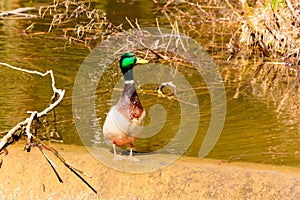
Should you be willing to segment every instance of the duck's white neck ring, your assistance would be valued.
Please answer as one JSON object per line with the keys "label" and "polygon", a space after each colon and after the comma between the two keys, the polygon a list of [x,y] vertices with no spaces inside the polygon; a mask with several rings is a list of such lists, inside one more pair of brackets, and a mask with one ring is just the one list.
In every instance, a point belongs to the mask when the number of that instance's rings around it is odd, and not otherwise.
{"label": "duck's white neck ring", "polygon": [[125,82],[124,80],[125,84],[134,84],[134,80],[125,80]]}

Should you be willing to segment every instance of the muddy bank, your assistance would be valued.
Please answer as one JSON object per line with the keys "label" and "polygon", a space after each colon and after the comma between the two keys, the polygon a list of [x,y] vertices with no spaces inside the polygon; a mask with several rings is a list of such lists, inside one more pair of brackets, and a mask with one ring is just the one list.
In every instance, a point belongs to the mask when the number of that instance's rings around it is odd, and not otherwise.
{"label": "muddy bank", "polygon": [[215,160],[200,159],[184,157],[169,166],[154,172],[135,174],[118,171],[103,164],[90,155],[83,147],[60,145],[55,146],[68,161],[81,168],[93,177],[86,180],[98,191],[97,196],[73,174],[60,163],[58,159],[54,157],[49,153],[48,154],[55,163],[64,183],[59,183],[51,168],[39,150],[34,147],[30,153],[22,151],[23,145],[15,145],[9,148],[9,153],[5,158],[0,173],[1,180],[0,187],[0,193],[1,199],[300,199],[300,169],[295,168],[256,164],[238,163],[219,163]]}

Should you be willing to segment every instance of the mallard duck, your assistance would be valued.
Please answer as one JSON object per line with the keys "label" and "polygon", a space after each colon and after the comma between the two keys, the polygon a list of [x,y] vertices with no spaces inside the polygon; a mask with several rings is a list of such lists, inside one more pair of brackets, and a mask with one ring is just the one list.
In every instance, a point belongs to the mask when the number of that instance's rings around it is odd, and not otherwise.
{"label": "mallard duck", "polygon": [[133,156],[132,150],[133,150],[135,140],[142,130],[146,113],[143,107],[137,94],[134,82],[133,75],[133,69],[136,64],[144,64],[150,61],[138,58],[137,58],[135,54],[130,52],[127,52],[121,56],[120,62],[120,66],[124,79],[124,88],[121,96],[117,104],[112,107],[106,117],[103,127],[103,133],[105,140],[110,142],[112,145],[114,153],[114,160],[118,160],[124,158],[116,153],[116,146],[122,146],[130,143],[130,152],[128,158],[137,161]]}

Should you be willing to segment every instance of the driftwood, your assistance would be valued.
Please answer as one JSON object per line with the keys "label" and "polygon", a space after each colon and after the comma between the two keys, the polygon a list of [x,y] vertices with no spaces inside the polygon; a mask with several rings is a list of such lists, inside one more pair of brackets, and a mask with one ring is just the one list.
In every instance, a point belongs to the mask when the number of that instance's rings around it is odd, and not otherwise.
{"label": "driftwood", "polygon": [[[63,182],[61,178],[56,170],[56,165],[50,159],[47,155],[44,150],[47,150],[53,153],[65,166],[85,183],[89,188],[93,190],[96,194],[98,192],[79,174],[81,174],[90,178],[92,177],[75,167],[69,163],[60,155],[58,151],[51,147],[45,144],[37,137],[31,132],[31,126],[34,120],[39,121],[39,117],[40,118],[44,116],[51,111],[60,104],[63,99],[66,90],[56,88],[55,83],[55,78],[52,70],[49,70],[43,73],[36,71],[28,70],[9,65],[10,64],[0,62],[0,65],[8,67],[15,70],[21,71],[27,73],[38,75],[43,77],[49,75],[50,75],[51,79],[51,83],[53,94],[51,98],[51,102],[50,105],[40,112],[34,111],[27,111],[31,115],[23,121],[20,122],[11,129],[9,131],[5,131],[5,135],[3,137],[0,141],[0,155],[6,156],[8,153],[7,147],[13,143],[16,137],[26,136],[27,140],[26,144],[24,148],[29,153],[32,147],[37,147],[42,153],[50,165],[57,177],[60,182]],[[4,159],[0,158],[0,169],[2,164],[3,160]],[[21,134],[17,134],[16,135],[17,131],[21,131]]]}

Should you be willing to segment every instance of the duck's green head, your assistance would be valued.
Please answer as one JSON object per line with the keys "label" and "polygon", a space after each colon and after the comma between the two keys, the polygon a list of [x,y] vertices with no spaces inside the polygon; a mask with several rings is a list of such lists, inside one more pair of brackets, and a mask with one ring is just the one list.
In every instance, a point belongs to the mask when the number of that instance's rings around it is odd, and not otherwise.
{"label": "duck's green head", "polygon": [[121,57],[120,62],[120,67],[122,71],[123,74],[127,73],[130,70],[137,64],[144,64],[149,62],[148,60],[140,59],[142,58],[137,58],[135,54],[131,52],[126,52],[128,53],[124,53]]}

